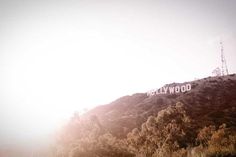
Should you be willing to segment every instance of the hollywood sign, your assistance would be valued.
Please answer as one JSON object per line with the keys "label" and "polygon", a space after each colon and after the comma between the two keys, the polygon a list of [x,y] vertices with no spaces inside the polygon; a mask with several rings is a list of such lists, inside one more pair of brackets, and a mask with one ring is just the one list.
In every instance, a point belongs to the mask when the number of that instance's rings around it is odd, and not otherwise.
{"label": "hollywood sign", "polygon": [[181,92],[183,92],[181,93],[186,92],[191,90],[191,84],[188,83],[188,84],[173,86],[168,86],[157,89],[154,89],[147,92],[147,96],[150,96],[162,94],[176,94]]}

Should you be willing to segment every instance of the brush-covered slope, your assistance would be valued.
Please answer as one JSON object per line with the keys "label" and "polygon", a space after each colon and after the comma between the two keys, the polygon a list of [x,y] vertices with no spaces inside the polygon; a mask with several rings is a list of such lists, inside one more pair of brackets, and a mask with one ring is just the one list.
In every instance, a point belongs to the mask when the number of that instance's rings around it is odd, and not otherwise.
{"label": "brush-covered slope", "polygon": [[[196,128],[201,128],[212,124],[216,125],[220,125],[224,123],[229,127],[234,130],[236,125],[236,74],[231,75],[218,77],[211,77],[184,83],[190,83],[192,87],[191,91],[175,94],[161,94],[148,97],[146,93],[141,93],[135,94],[131,96],[126,96],[122,97],[107,105],[99,106],[88,112],[82,117],[86,118],[96,116],[104,129],[112,134],[117,137],[121,138],[126,137],[127,133],[136,128],[140,128],[142,123],[146,121],[148,117],[152,115],[156,116],[160,110],[162,110],[166,108],[170,105],[176,104],[178,102],[182,102],[186,107],[187,113],[194,121]],[[173,86],[178,85],[178,83],[173,83],[164,86]]]}

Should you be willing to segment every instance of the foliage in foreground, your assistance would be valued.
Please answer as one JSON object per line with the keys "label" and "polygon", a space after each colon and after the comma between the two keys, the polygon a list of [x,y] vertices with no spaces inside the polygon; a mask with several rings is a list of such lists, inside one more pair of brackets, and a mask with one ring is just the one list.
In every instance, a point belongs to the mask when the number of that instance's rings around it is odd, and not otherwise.
{"label": "foliage in foreground", "polygon": [[89,120],[81,120],[80,117],[75,115],[69,124],[64,129],[60,135],[58,141],[58,145],[53,156],[58,157],[135,157],[133,156],[140,157],[231,157],[236,156],[236,134],[223,124],[218,127],[212,125],[200,129],[195,126],[193,122],[187,114],[184,106],[181,102],[176,104],[160,111],[156,117],[150,116],[145,123],[142,124],[141,128],[136,128],[129,132],[126,139],[118,139],[111,134],[103,127],[96,116],[92,116]]}

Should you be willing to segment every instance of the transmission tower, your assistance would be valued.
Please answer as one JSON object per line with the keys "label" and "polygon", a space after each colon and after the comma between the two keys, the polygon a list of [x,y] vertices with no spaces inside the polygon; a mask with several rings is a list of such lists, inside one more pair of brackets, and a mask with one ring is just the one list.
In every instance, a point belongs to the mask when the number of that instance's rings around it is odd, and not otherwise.
{"label": "transmission tower", "polygon": [[225,74],[228,75],[228,70],[225,57],[224,54],[223,42],[221,41],[220,41],[221,55],[221,75],[224,76]]}

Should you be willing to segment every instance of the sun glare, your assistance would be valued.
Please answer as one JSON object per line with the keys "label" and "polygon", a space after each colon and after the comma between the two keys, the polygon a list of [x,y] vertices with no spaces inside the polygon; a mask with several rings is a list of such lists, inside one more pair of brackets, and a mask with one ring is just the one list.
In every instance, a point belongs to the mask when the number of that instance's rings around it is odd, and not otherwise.
{"label": "sun glare", "polygon": [[[11,136],[20,137],[29,136],[36,137],[50,132],[64,123],[77,111],[81,113],[98,105],[106,104],[122,96],[147,91],[154,88],[160,87],[166,83],[187,81],[202,77],[209,76],[218,63],[218,43],[215,39],[222,35],[228,43],[235,43],[235,38],[230,31],[235,30],[233,25],[228,25],[229,30],[224,27],[218,29],[216,20],[205,24],[204,17],[199,11],[190,15],[180,4],[171,6],[167,13],[162,3],[147,4],[142,2],[124,4],[113,1],[106,3],[89,3],[81,1],[73,5],[65,1],[56,5],[30,2],[16,6],[5,3],[9,8],[5,10],[0,5],[0,12],[4,11],[0,28],[1,35],[0,56],[0,123],[4,125],[0,129],[0,140]],[[233,57],[228,59],[230,68],[235,71],[235,46],[225,45],[229,48],[226,55]],[[206,15],[210,20],[212,15]]]}

